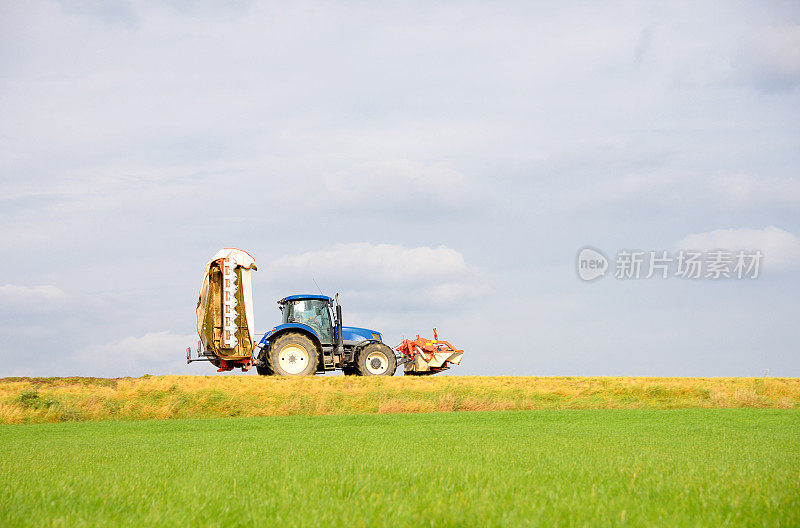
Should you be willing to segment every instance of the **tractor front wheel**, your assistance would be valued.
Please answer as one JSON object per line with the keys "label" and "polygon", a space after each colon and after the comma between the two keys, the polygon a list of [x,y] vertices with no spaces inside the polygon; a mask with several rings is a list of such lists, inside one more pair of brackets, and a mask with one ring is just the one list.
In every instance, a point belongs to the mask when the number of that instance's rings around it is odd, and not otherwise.
{"label": "tractor front wheel", "polygon": [[371,343],[360,350],[358,354],[357,363],[358,373],[363,376],[393,376],[397,367],[397,361],[393,350],[385,344],[379,343]]}
{"label": "tractor front wheel", "polygon": [[268,354],[269,367],[275,374],[285,376],[295,376],[312,375],[316,372],[318,363],[318,353],[316,345],[307,336],[296,333],[289,333],[281,336],[271,345]]}

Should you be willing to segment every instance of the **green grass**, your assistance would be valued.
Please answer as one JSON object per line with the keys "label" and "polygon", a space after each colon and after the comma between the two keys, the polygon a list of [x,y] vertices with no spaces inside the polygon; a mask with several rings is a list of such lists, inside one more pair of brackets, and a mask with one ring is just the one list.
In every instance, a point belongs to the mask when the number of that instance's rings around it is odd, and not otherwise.
{"label": "green grass", "polygon": [[83,422],[0,426],[0,526],[516,526],[797,526],[800,522],[800,411],[792,409],[694,409],[686,410],[581,410],[241,418],[125,422]]}

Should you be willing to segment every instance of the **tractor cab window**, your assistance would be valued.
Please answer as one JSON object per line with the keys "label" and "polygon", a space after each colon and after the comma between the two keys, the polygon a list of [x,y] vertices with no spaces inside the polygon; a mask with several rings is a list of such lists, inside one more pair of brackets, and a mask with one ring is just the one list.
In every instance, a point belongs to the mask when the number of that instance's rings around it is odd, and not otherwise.
{"label": "tractor cab window", "polygon": [[323,343],[332,343],[332,326],[327,301],[313,299],[311,300],[300,300],[289,302],[282,308],[283,316],[283,323],[299,323],[307,325],[313,328],[321,338]]}

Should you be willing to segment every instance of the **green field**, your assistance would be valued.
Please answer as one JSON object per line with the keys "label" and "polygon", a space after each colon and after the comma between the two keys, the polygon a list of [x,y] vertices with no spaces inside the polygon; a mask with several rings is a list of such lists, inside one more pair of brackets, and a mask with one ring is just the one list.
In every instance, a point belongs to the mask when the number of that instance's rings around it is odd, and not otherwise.
{"label": "green field", "polygon": [[239,418],[188,420],[82,422],[0,426],[0,526],[577,526],[797,526],[800,522],[800,411],[793,409],[690,409],[682,410],[571,410]]}

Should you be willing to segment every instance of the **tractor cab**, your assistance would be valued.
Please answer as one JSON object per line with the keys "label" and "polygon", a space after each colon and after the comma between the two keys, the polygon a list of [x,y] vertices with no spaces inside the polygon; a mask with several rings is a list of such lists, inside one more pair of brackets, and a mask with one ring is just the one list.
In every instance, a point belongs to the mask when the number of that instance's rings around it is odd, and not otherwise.
{"label": "tractor cab", "polygon": [[316,332],[322,345],[330,345],[334,343],[334,327],[331,307],[333,303],[332,298],[322,295],[294,295],[282,299],[278,302],[282,315],[282,324],[296,323],[309,326]]}

